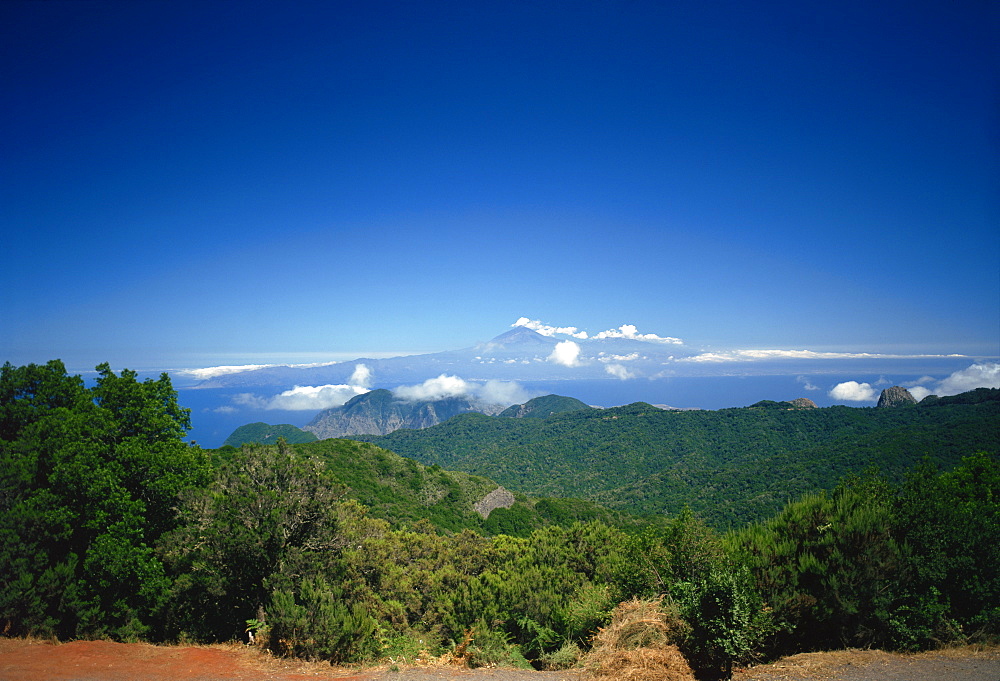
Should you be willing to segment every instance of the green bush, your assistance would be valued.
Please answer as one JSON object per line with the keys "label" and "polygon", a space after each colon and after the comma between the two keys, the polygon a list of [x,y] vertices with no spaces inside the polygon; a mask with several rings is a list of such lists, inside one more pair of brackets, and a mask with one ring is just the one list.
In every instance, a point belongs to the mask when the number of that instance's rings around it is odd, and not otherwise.
{"label": "green bush", "polygon": [[328,660],[335,663],[359,662],[374,659],[381,653],[377,623],[360,603],[349,604],[343,597],[342,591],[327,584],[325,580],[319,577],[303,579],[297,593],[281,590],[273,592],[269,616],[270,634],[269,647],[273,652],[316,660]]}
{"label": "green bush", "polygon": [[733,663],[748,662],[770,631],[771,625],[770,617],[759,594],[754,588],[750,574],[745,568],[716,567],[702,580],[695,584],[690,584],[681,602],[682,617],[691,628],[681,648],[692,667],[704,678],[731,678]]}

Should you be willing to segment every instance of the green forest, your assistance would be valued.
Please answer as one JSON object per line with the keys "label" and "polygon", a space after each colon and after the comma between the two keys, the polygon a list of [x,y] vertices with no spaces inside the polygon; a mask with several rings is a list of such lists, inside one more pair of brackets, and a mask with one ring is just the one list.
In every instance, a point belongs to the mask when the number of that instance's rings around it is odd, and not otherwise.
{"label": "green forest", "polygon": [[698,411],[665,411],[643,402],[609,409],[585,409],[539,419],[497,418],[471,412],[423,430],[399,430],[384,436],[355,436],[420,462],[488,477],[509,488],[534,496],[580,498],[630,513],[677,515],[686,504],[714,528],[727,529],[764,520],[779,512],[787,502],[820,489],[832,489],[847,475],[874,467],[896,484],[925,457],[946,469],[955,466],[963,456],[980,451],[1000,455],[1000,389],[981,389],[959,396],[925,400],[915,406],[891,408],[795,408],[791,403],[766,401],[748,407]]}
{"label": "green forest", "polygon": [[[744,466],[755,449],[768,450],[756,472],[773,481],[782,477],[780,464],[807,469],[802,459],[774,454],[765,441],[824,428],[823,438],[802,448],[839,477],[828,487],[792,497],[766,517],[707,522],[696,494],[668,513],[654,503],[644,515],[638,502],[612,511],[560,492],[547,497],[507,481],[421,464],[365,442],[331,441],[202,449],[183,440],[191,420],[166,374],[140,382],[134,372],[101,366],[92,387],[55,362],[0,369],[0,621],[4,635],[165,642],[248,641],[249,634],[276,654],[346,663],[412,659],[462,649],[470,665],[504,664],[556,669],[578,663],[618,604],[636,599],[655,603],[673,618],[672,639],[701,679],[727,677],[734,665],[794,652],[853,646],[915,651],[954,642],[995,641],[1000,633],[1000,477],[993,392],[897,410],[833,409],[828,421],[798,421],[792,434],[780,430],[778,416],[746,434]],[[678,447],[639,406],[616,413],[652,422],[647,433],[627,417],[618,455],[628,465],[628,442],[659,440],[665,450]],[[517,493],[515,506],[481,519],[471,504],[496,486],[495,479]],[[750,417],[723,409],[726,426],[711,436],[737,442]],[[893,465],[848,470],[847,442]],[[566,423],[584,414],[497,422]],[[793,413],[762,406],[748,414]]]}

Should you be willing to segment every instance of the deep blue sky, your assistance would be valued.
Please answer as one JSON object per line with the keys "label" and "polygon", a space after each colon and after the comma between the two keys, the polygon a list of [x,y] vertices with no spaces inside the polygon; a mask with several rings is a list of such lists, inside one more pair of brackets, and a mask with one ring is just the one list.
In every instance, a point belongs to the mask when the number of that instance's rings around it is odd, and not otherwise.
{"label": "deep blue sky", "polygon": [[0,5],[0,219],[5,257],[0,273],[0,359],[21,363],[61,357],[76,370],[107,360],[114,366],[169,367],[430,351],[468,346],[503,332],[520,316],[597,331],[628,324],[702,348],[793,348],[1000,355],[1000,231],[998,225],[998,9],[993,2],[318,2],[4,1]]}

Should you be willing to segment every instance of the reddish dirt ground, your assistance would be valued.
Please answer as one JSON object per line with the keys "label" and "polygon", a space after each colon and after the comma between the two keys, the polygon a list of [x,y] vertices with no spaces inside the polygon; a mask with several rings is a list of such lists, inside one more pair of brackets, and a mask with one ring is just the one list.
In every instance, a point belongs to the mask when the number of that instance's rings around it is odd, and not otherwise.
{"label": "reddish dirt ground", "polygon": [[240,644],[191,647],[117,643],[106,641],[77,641],[58,644],[46,641],[0,638],[0,681],[340,681],[440,681],[577,681],[580,677],[578,672],[534,672],[492,669],[472,670],[445,667],[411,668],[393,671],[385,667],[359,670],[332,667],[328,664],[279,659]]}
{"label": "reddish dirt ground", "polygon": [[[57,644],[45,641],[0,638],[0,681],[432,681],[585,681],[582,672],[537,672],[502,669],[483,669],[471,670],[442,667],[391,669],[385,667],[361,670],[335,668],[326,664],[277,659],[239,644],[197,647],[159,646],[98,641],[79,641]],[[899,655],[876,651],[841,651],[795,655],[771,664],[736,671],[735,681],[812,681],[816,680],[865,681],[1000,681],[1000,648],[979,649],[962,648],[914,655]]]}

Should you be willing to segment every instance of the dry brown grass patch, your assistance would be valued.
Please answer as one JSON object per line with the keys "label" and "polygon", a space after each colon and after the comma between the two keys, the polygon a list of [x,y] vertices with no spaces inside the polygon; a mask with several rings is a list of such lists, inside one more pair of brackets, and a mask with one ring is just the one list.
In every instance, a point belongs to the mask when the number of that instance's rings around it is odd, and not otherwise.
{"label": "dry brown grass patch", "polygon": [[675,644],[687,632],[687,626],[675,611],[664,605],[661,599],[646,601],[634,599],[616,607],[612,614],[611,622],[593,637],[593,647],[584,660],[584,665],[596,681],[694,681],[694,676],[687,662]]}

